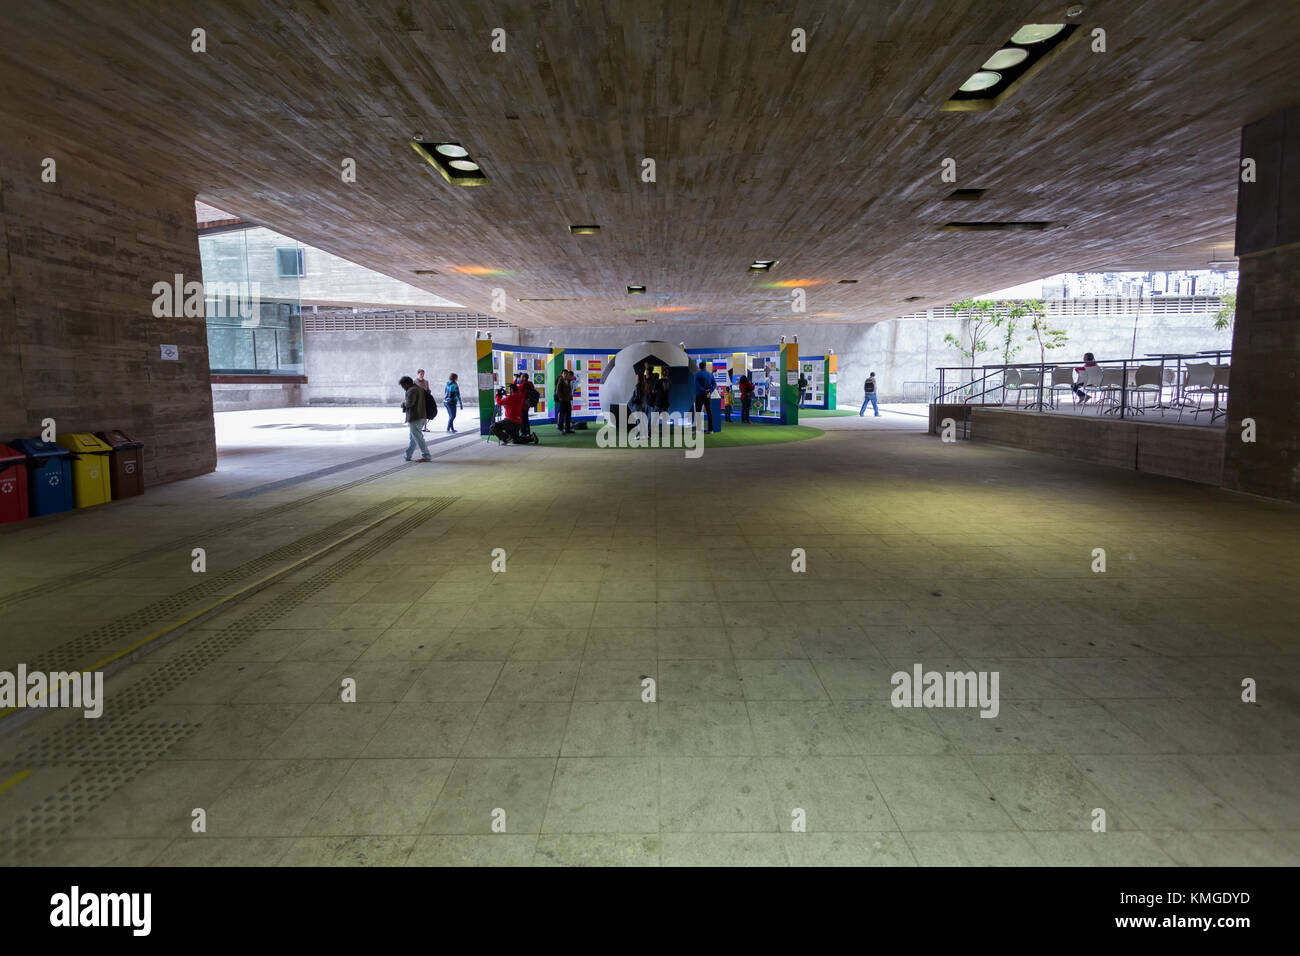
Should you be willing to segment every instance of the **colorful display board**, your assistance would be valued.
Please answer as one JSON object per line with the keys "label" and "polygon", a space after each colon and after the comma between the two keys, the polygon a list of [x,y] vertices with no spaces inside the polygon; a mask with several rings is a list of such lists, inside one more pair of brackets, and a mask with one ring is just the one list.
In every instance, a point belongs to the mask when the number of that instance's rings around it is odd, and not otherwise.
{"label": "colorful display board", "polygon": [[811,355],[807,356],[801,355],[798,360],[799,369],[808,382],[803,403],[803,408],[834,409],[836,404],[837,357],[832,354],[823,356]]}
{"label": "colorful display board", "polygon": [[[495,390],[512,382],[516,372],[527,371],[542,398],[530,413],[531,423],[554,423],[553,384],[563,369],[574,371],[573,402],[573,422],[603,420],[605,408],[600,389],[618,349],[546,348],[512,345],[481,339],[476,341],[480,423],[480,433],[487,435],[496,416]],[[732,390],[734,417],[739,416],[740,402],[738,379],[747,374],[756,387],[750,419],[778,424],[798,424],[798,346],[792,343],[743,349],[686,349],[687,354],[696,362],[704,361],[720,386]]]}

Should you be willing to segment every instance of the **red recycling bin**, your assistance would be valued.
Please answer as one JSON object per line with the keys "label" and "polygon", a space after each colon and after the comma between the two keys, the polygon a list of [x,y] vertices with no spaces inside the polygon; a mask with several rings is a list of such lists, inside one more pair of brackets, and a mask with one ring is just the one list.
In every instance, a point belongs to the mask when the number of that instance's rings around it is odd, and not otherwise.
{"label": "red recycling bin", "polygon": [[0,445],[0,523],[4,523],[22,520],[28,517],[28,500],[26,456],[23,452],[5,445]]}

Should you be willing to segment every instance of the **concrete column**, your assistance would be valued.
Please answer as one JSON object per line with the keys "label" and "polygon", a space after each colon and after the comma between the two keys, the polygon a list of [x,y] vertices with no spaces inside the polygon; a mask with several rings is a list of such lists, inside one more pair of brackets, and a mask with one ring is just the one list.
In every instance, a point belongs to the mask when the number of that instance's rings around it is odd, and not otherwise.
{"label": "concrete column", "polygon": [[[1222,483],[1225,488],[1293,502],[1300,501],[1300,179],[1300,108],[1299,104],[1243,128],[1241,161],[1253,160],[1253,181],[1239,181],[1236,249],[1240,266]],[[1245,418],[1255,421],[1255,442],[1242,441]]]}

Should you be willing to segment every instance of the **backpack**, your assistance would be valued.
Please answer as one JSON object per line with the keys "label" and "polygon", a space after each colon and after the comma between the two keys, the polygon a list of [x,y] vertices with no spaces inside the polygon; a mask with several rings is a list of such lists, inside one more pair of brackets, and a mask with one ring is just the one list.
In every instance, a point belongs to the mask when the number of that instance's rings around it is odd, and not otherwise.
{"label": "backpack", "polygon": [[431,421],[437,417],[437,404],[431,391],[425,390],[426,418]]}
{"label": "backpack", "polygon": [[529,379],[525,396],[526,405],[531,409],[536,407],[540,400],[540,395],[534,386],[531,379]]}

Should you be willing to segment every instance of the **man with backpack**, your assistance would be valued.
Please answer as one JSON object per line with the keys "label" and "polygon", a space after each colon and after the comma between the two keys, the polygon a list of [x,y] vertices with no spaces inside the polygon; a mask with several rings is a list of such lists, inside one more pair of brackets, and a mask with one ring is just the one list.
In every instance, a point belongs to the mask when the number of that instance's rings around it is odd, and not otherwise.
{"label": "man with backpack", "polygon": [[864,382],[864,400],[860,412],[860,418],[864,415],[868,404],[872,405],[875,412],[875,417],[880,417],[877,399],[875,374],[874,370]]}
{"label": "man with backpack", "polygon": [[420,462],[427,462],[431,460],[428,447],[423,436],[423,429],[429,417],[428,408],[432,403],[432,399],[428,392],[407,375],[399,379],[399,385],[404,391],[405,397],[401,407],[409,427],[410,439],[405,455],[405,461],[410,462],[417,445],[421,452]]}

